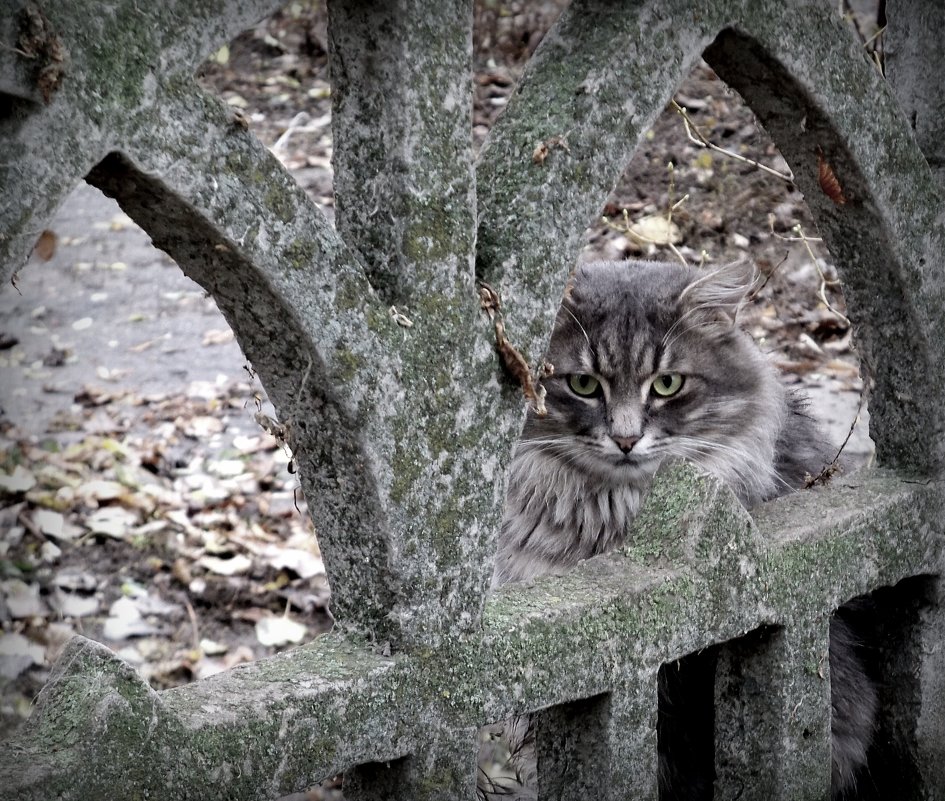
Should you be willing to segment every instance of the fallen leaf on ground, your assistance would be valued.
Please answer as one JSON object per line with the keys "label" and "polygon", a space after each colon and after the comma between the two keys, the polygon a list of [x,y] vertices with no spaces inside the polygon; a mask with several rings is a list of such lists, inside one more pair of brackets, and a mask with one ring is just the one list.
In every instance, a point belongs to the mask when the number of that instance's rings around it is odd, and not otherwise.
{"label": "fallen leaf on ground", "polygon": [[89,596],[57,589],[52,594],[51,603],[55,610],[64,618],[78,618],[87,617],[98,613],[101,605],[100,600],[94,596]]}
{"label": "fallen leaf on ground", "polygon": [[198,662],[195,668],[195,677],[204,678],[227,670],[239,664],[243,664],[255,661],[256,657],[252,649],[245,645],[241,645],[221,658],[215,657],[206,657]]}
{"label": "fallen leaf on ground", "polygon": [[257,638],[262,645],[277,647],[292,644],[298,644],[304,639],[307,633],[307,627],[284,616],[278,617],[265,617],[258,621],[255,628]]}
{"label": "fallen leaf on ground", "polygon": [[288,569],[294,572],[302,579],[306,579],[326,573],[323,562],[319,555],[304,550],[292,548],[281,548],[277,546],[267,550],[266,559],[271,566],[278,570]]}
{"label": "fallen leaf on ground", "polygon": [[15,494],[28,491],[36,485],[36,478],[32,473],[21,465],[17,465],[12,474],[0,472],[0,492],[10,494]]}
{"label": "fallen leaf on ground", "polygon": [[252,566],[252,560],[248,557],[242,554],[238,554],[229,558],[223,558],[211,556],[204,556],[199,561],[200,564],[210,571],[219,575],[231,576],[247,572]]}
{"label": "fallen leaf on ground", "polygon": [[212,329],[205,332],[201,343],[203,346],[225,344],[234,340],[234,332],[230,329],[226,329],[220,330],[216,329]]}
{"label": "fallen leaf on ground", "polygon": [[87,482],[77,487],[76,492],[78,496],[86,500],[103,501],[115,500],[127,494],[128,489],[118,482],[114,481],[99,479],[95,479]]}
{"label": "fallen leaf on ground", "polygon": [[226,459],[209,462],[206,467],[208,472],[223,478],[234,478],[243,474],[246,472],[246,465],[244,461],[239,459]]}
{"label": "fallen leaf on ground", "polygon": [[34,617],[46,617],[49,611],[46,605],[40,597],[40,588],[38,584],[29,584],[19,579],[10,579],[0,583],[0,590],[3,594],[8,612],[13,619],[20,619]]}
{"label": "fallen leaf on ground", "polygon": [[57,248],[58,240],[56,233],[51,230],[47,229],[41,233],[34,246],[34,254],[44,261],[48,261],[52,259],[55,254]]}
{"label": "fallen leaf on ground", "polygon": [[134,599],[123,597],[113,603],[103,627],[103,636],[107,639],[118,641],[137,636],[142,636],[157,633],[160,629],[143,618]]}
{"label": "fallen leaf on ground", "polygon": [[18,633],[5,633],[0,636],[0,677],[9,680],[13,680],[23,672],[34,665],[43,665],[45,656],[45,649],[40,645],[32,642],[26,637]]}
{"label": "fallen leaf on ground", "polygon": [[227,652],[229,648],[226,644],[217,642],[206,638],[200,640],[200,648],[203,653],[209,656],[218,656]]}
{"label": "fallen leaf on ground", "polygon": [[63,515],[58,512],[46,509],[35,509],[32,516],[33,522],[40,531],[46,535],[58,538],[62,538],[62,534],[65,520]]}
{"label": "fallen leaf on ground", "polygon": [[222,433],[225,429],[225,422],[218,417],[206,416],[197,416],[186,422],[182,429],[185,435],[199,439],[207,439],[213,434]]}
{"label": "fallen leaf on ground", "polygon": [[679,242],[681,238],[680,230],[675,224],[667,220],[665,215],[658,214],[643,217],[631,224],[628,230],[629,234],[647,243],[662,245]]}
{"label": "fallen leaf on ground", "polygon": [[100,534],[118,539],[125,539],[130,533],[130,529],[138,523],[138,516],[133,512],[121,507],[102,507],[86,519],[85,524],[92,533]]}
{"label": "fallen leaf on ground", "polygon": [[56,562],[62,554],[62,550],[52,542],[47,541],[41,545],[39,553],[43,562]]}

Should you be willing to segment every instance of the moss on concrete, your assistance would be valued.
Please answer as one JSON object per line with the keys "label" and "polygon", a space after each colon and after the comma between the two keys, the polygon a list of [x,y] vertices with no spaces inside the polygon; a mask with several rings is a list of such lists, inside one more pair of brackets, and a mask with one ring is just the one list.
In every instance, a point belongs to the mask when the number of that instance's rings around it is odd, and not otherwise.
{"label": "moss on concrete", "polygon": [[[431,9],[420,1],[373,7],[343,0],[332,4],[336,76],[336,147],[339,237],[258,143],[232,126],[226,107],[196,90],[187,72],[214,35],[248,22],[264,3],[229,3],[223,23],[218,3],[154,6],[121,0],[103,16],[84,3],[61,4],[49,12],[69,42],[70,72],[50,107],[16,118],[4,143],[24,178],[3,212],[3,253],[25,253],[60,194],[89,171],[86,154],[121,150],[89,178],[113,193],[194,278],[213,291],[276,403],[289,417],[344,630],[374,636],[331,635],[296,651],[157,695],[105,649],[79,644],[67,651],[12,761],[0,766],[0,798],[111,798],[119,786],[128,798],[273,798],[365,762],[394,762],[412,797],[445,796],[468,780],[470,735],[482,721],[612,692],[615,699],[649,698],[635,719],[651,721],[655,673],[661,663],[765,627],[780,627],[785,645],[770,666],[807,705],[774,734],[796,766],[822,755],[824,741],[804,745],[800,720],[821,724],[828,712],[813,653],[823,646],[825,617],[835,605],[880,583],[942,570],[941,487],[877,473],[765,508],[753,524],[725,489],[688,469],[670,468],[651,493],[621,552],[587,562],[568,575],[496,592],[479,621],[500,494],[482,466],[493,454],[502,466],[521,424],[520,399],[500,383],[488,325],[478,319],[469,266],[478,233],[481,276],[498,285],[512,341],[532,360],[541,352],[561,287],[590,220],[633,147],[710,39],[739,11],[740,34],[725,34],[711,51],[790,148],[801,188],[817,198],[809,162],[814,145],[833,149],[858,198],[840,210],[815,199],[814,214],[851,269],[851,294],[878,335],[865,338],[868,358],[884,357],[875,409],[888,434],[884,454],[927,468],[940,442],[941,353],[943,240],[937,195],[882,86],[851,45],[834,57],[837,23],[809,24],[823,9],[766,2],[703,5],[698,20],[685,0],[633,4],[617,13],[606,3],[574,0],[546,42],[480,156],[477,211],[469,143],[469,3],[465,0]],[[614,794],[630,794],[652,762],[652,739],[640,736],[612,777]],[[568,138],[540,167],[530,161],[534,146],[554,135]],[[907,403],[894,393],[925,378],[927,401]],[[931,692],[922,702],[923,726],[943,718]],[[389,305],[405,306],[415,325],[403,329],[390,318]],[[924,677],[945,673],[929,647],[922,655]],[[821,776],[800,771],[812,798]],[[873,309],[871,295],[899,305]],[[324,381],[344,383],[344,393],[327,391]],[[786,96],[797,114],[780,114]],[[378,118],[390,137],[375,137]],[[806,131],[790,133],[803,115]]]}
{"label": "moss on concrete", "polygon": [[315,257],[318,249],[315,243],[309,239],[301,238],[295,238],[291,242],[285,249],[285,255],[287,262],[287,266],[295,270],[303,270],[308,268]]}
{"label": "moss on concrete", "polygon": [[[382,656],[383,645],[331,634],[295,651],[158,695],[102,646],[73,646],[64,658],[19,749],[20,761],[42,759],[48,776],[26,789],[12,768],[0,768],[7,798],[47,797],[51,788],[66,798],[90,797],[118,779],[107,765],[88,774],[78,767],[95,731],[94,748],[118,767],[135,758],[135,770],[122,772],[126,786],[140,789],[179,786],[234,798],[255,798],[261,786],[272,796],[298,788],[352,764],[393,759],[412,750],[432,730],[453,731],[459,739],[481,721],[598,694],[619,685],[627,692],[651,692],[659,664],[716,642],[732,640],[765,624],[792,627],[778,659],[798,663],[798,693],[823,695],[820,654],[827,611],[881,575],[885,581],[942,570],[937,535],[920,524],[943,513],[938,485],[909,483],[889,474],[862,474],[854,484],[836,487],[843,508],[826,492],[808,493],[795,502],[778,502],[759,515],[755,574],[705,571],[698,561],[656,568],[619,553],[588,561],[566,576],[503,588],[487,605],[481,639],[456,635],[435,646],[391,658]],[[712,490],[713,481],[687,468],[671,470],[662,497]],[[808,706],[792,725],[798,738],[815,723]],[[161,754],[177,754],[171,775]]]}

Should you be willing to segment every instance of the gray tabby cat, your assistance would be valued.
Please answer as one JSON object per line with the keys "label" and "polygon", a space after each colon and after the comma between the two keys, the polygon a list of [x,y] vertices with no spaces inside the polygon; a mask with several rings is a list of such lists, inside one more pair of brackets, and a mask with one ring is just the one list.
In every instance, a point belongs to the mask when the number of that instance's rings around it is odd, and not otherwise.
{"label": "gray tabby cat", "polygon": [[[648,262],[592,263],[577,269],[558,314],[547,357],[555,371],[545,380],[547,415],[528,414],[521,439],[514,453],[493,586],[564,571],[581,561],[618,547],[659,465],[668,458],[682,458],[699,465],[729,485],[746,507],[802,487],[806,474],[817,475],[832,456],[820,431],[805,411],[806,402],[787,388],[751,338],[735,324],[736,314],[753,283],[754,270],[738,263],[710,273],[670,264]],[[841,614],[831,625],[833,784],[835,798],[851,788],[863,767],[875,724],[877,694],[856,653],[855,639]],[[711,775],[681,780],[672,767],[672,754],[660,753],[661,799],[711,797]],[[672,689],[664,681],[660,702],[672,703]]]}

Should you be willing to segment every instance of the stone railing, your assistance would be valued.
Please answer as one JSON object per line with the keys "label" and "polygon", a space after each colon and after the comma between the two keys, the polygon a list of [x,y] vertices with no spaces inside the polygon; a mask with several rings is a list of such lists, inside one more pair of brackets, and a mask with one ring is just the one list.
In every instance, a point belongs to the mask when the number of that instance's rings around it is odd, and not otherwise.
{"label": "stone railing", "polygon": [[[828,625],[832,611],[851,597],[874,591],[885,625],[881,719],[873,779],[883,798],[945,798],[945,624],[938,578],[943,568],[941,471],[945,388],[945,226],[940,76],[934,70],[945,13],[926,2],[889,3],[888,85],[824,0],[574,1],[548,34],[476,161],[471,153],[471,2],[330,2],[336,228],[222,103],[200,91],[190,76],[203,57],[277,5],[263,0],[8,2],[0,21],[0,264],[7,282],[66,193],[82,178],[112,196],[183,269],[213,295],[289,428],[331,583],[337,630],[297,650],[158,694],[106,648],[78,637],[66,648],[23,734],[0,750],[0,799],[273,798],[344,772],[346,799],[470,799],[475,792],[478,727],[519,713],[536,712],[539,794],[544,799],[656,799],[656,675],[663,664],[682,658],[713,665],[705,702],[714,706],[716,798],[823,799],[830,785]],[[535,365],[584,230],[638,142],[700,56],[748,101],[787,159],[841,272],[863,363],[874,384],[870,413],[880,468],[769,504],[748,516],[727,490],[683,467],[665,471],[620,552],[585,563],[568,575],[487,595],[510,450],[521,426],[521,394],[498,367],[491,322],[480,312],[477,279],[499,290],[507,336]],[[566,135],[540,165],[531,158],[537,144]],[[414,326],[398,327],[390,306],[408,306]],[[819,186],[818,164],[829,164],[838,186]]]}

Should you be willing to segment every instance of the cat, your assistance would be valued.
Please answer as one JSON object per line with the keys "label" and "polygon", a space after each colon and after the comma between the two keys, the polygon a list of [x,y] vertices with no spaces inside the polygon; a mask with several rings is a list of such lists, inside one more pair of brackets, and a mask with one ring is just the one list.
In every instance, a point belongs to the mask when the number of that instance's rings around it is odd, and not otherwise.
{"label": "cat", "polygon": [[[576,563],[619,547],[659,465],[669,458],[689,460],[726,483],[746,508],[805,486],[806,477],[818,475],[833,456],[815,421],[806,412],[806,400],[787,387],[750,336],[737,326],[737,314],[754,284],[754,267],[742,262],[709,271],[655,262],[593,262],[576,268],[557,315],[547,357],[554,370],[544,381],[546,414],[529,411],[511,463],[506,505],[500,533],[493,587],[566,571]],[[877,690],[862,667],[854,635],[842,613],[831,622],[832,724],[832,787],[835,800],[848,791],[863,771],[877,713]],[[672,756],[660,748],[660,799],[711,798],[712,774],[682,780],[674,770]],[[665,676],[660,688],[660,705],[671,705],[678,694]],[[510,742],[521,736],[522,724],[511,725]]]}

